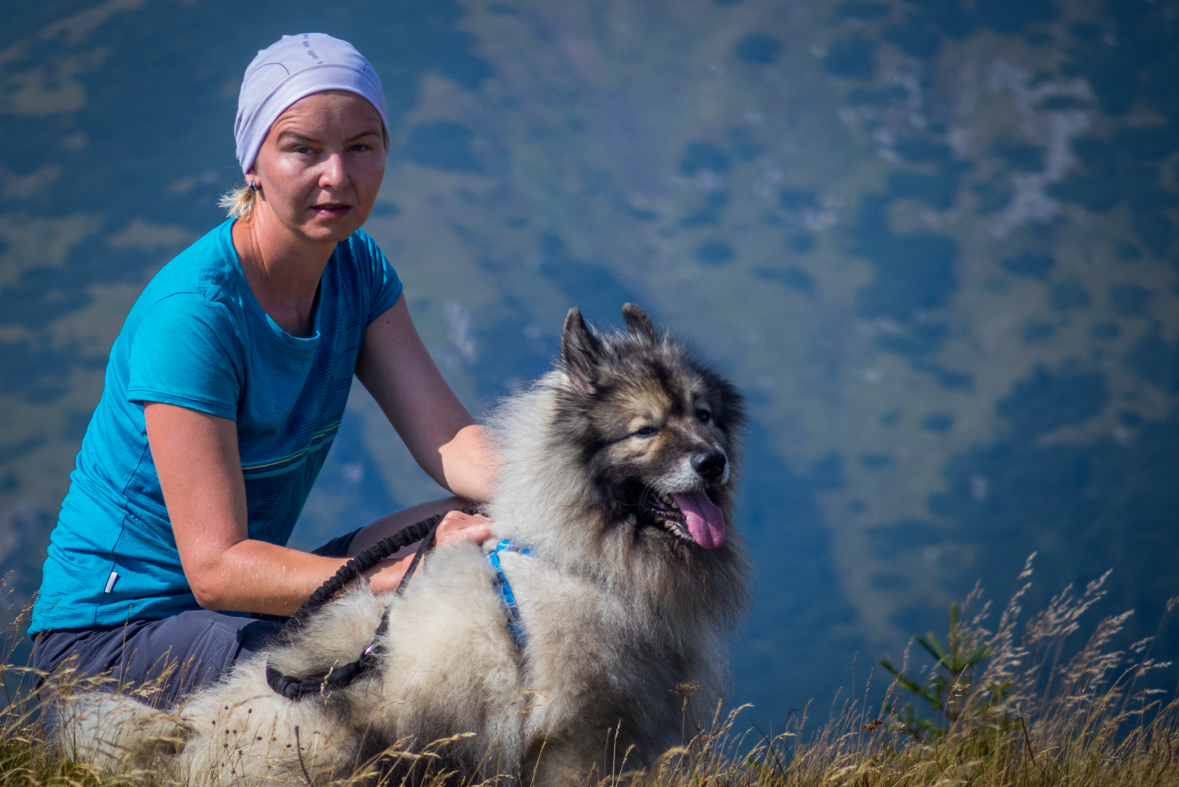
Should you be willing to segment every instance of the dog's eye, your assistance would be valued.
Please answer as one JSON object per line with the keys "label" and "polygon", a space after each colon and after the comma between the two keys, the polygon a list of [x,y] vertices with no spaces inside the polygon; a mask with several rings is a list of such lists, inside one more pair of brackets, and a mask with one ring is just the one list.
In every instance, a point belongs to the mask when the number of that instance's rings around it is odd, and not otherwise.
{"label": "dog's eye", "polygon": [[703,424],[707,424],[711,422],[711,416],[710,412],[706,409],[701,408],[696,411],[696,415],[699,421]]}
{"label": "dog's eye", "polygon": [[655,435],[658,431],[656,427],[648,425],[640,428],[631,434],[636,437],[650,437]]}

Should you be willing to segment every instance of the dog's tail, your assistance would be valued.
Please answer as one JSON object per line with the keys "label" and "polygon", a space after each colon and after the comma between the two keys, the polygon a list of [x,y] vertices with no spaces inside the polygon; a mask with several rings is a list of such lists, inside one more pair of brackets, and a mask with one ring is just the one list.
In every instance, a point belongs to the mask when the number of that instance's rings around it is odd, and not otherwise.
{"label": "dog's tail", "polygon": [[187,737],[187,729],[178,716],[157,709],[124,695],[112,693],[92,693],[74,696],[54,703],[56,737],[61,752],[73,761],[90,763],[112,773],[126,773],[147,769],[168,768],[182,748]]}

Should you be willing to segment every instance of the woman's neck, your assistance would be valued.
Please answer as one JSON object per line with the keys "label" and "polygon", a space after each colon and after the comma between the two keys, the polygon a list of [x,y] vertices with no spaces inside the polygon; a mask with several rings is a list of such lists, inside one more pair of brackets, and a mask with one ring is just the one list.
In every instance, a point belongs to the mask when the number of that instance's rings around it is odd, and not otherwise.
{"label": "woman's neck", "polygon": [[234,223],[231,231],[233,243],[250,289],[264,310],[278,326],[293,336],[306,337],[313,335],[315,310],[321,277],[336,243],[311,243],[295,235],[277,221],[267,221],[255,205],[253,215]]}

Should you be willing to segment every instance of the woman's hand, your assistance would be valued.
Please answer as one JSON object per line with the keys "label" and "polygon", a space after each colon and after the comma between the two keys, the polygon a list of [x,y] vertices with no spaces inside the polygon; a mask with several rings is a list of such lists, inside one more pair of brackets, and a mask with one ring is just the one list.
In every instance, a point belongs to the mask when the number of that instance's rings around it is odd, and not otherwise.
{"label": "woman's hand", "polygon": [[480,544],[494,537],[489,525],[490,521],[487,517],[480,514],[469,515],[459,510],[452,510],[444,516],[435,533],[435,548],[440,548],[448,544],[461,543],[471,543]]}
{"label": "woman's hand", "polygon": [[[458,510],[451,510],[442,519],[435,532],[433,549],[444,548],[449,545],[472,543],[478,545],[494,537],[489,525],[490,519],[480,514],[470,515]],[[412,553],[400,558],[390,558],[383,561],[368,576],[371,590],[375,593],[396,592],[416,553],[416,547]],[[415,572],[420,572],[429,558],[429,552],[419,562]]]}

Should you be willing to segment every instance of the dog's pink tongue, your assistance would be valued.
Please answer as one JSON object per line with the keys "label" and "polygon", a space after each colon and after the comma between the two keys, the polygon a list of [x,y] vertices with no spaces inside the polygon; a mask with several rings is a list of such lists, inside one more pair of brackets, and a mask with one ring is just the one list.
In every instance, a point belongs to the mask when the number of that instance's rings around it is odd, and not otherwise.
{"label": "dog's pink tongue", "polygon": [[704,491],[687,493],[675,493],[671,495],[676,504],[685,515],[689,532],[698,545],[706,549],[712,549],[720,546],[725,540],[725,528],[722,510],[712,502]]}

